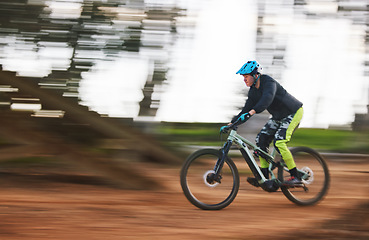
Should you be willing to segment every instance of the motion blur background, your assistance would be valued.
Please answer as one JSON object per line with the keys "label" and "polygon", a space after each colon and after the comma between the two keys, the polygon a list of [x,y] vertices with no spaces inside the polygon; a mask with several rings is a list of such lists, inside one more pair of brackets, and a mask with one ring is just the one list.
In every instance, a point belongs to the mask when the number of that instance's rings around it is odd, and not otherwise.
{"label": "motion blur background", "polygon": [[[369,0],[0,0],[0,239],[246,239],[296,239],[292,233],[300,232],[300,239],[316,239],[321,233],[328,238],[345,235],[349,239],[368,239],[368,216],[369,102]],[[242,180],[241,189],[233,208],[217,212],[197,211],[186,201],[179,184],[179,167],[190,153],[204,146],[218,148],[224,144],[225,136],[219,136],[219,128],[239,112],[244,104],[248,90],[237,71],[247,60],[259,60],[265,74],[271,75],[304,104],[304,117],[289,146],[307,146],[318,150],[328,161],[332,180],[329,194],[322,203],[312,208],[296,208],[280,195],[265,194],[249,185],[243,179],[252,174],[237,151],[230,153],[240,169]],[[238,128],[239,132],[252,140],[270,115],[266,112],[255,116]],[[269,225],[265,228],[265,216],[267,212]],[[276,234],[284,231],[284,235],[278,238]]]}
{"label": "motion blur background", "polygon": [[[44,145],[54,141],[53,154],[58,157],[59,145],[67,143],[74,153],[84,148],[78,144],[119,151],[123,149],[138,150],[134,145],[145,143],[140,152],[149,157],[166,162],[172,161],[176,156],[163,157],[165,151],[160,144],[182,148],[190,145],[219,145],[218,128],[223,124],[227,123],[244,105],[248,89],[236,71],[248,60],[256,59],[263,67],[262,72],[271,75],[290,92],[304,103],[304,117],[291,145],[307,145],[320,150],[337,152],[368,153],[369,107],[369,29],[368,2],[364,0],[347,1],[287,0],[256,1],[250,0],[129,0],[0,0],[0,104],[3,128],[0,139],[7,144],[31,144],[34,138]],[[269,116],[266,112],[253,118],[239,130],[253,139]],[[120,156],[131,162],[131,155],[124,152]],[[23,149],[11,152],[29,152]],[[2,158],[10,158],[6,153]]]}
{"label": "motion blur background", "polygon": [[[257,59],[263,67],[263,73],[273,76],[290,92],[304,103],[305,115],[300,127],[325,128],[333,125],[350,129],[358,113],[357,123],[367,118],[369,95],[369,58],[368,2],[364,0],[324,0],[267,0],[261,1],[245,0],[87,0],[0,0],[0,60],[3,70],[16,72],[18,76],[35,77],[42,79],[39,84],[42,88],[59,89],[65,98],[75,98],[78,102],[103,115],[132,119],[136,121],[173,122],[228,122],[244,104],[247,91],[241,77],[234,74],[246,60]],[[12,109],[25,108],[41,109],[41,106],[25,106],[4,100],[3,105],[12,105]]]}

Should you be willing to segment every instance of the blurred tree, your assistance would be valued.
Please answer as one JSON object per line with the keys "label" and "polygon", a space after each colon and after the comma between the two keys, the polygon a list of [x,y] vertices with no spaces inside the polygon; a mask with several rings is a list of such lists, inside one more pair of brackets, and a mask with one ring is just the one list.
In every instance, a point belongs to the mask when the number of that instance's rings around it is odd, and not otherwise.
{"label": "blurred tree", "polygon": [[[176,28],[176,18],[184,11],[182,9],[160,5],[148,6],[143,0],[125,1],[110,0],[106,1],[87,0],[71,2],[70,3],[80,4],[80,14],[54,14],[55,8],[50,6],[58,1],[0,0],[0,37],[12,37],[19,40],[24,40],[26,44],[32,45],[34,53],[50,46],[60,46],[73,49],[69,65],[66,69],[53,69],[51,73],[43,79],[41,83],[42,87],[56,90],[61,94],[68,97],[73,97],[78,101],[78,90],[82,72],[89,71],[96,61],[102,60],[106,61],[113,60],[123,51],[136,52],[148,50],[148,55],[153,65],[153,72],[148,76],[143,92],[144,97],[140,104],[140,116],[154,116],[158,107],[159,99],[152,99],[152,94],[157,85],[161,85],[166,78],[169,58],[164,56],[169,56],[170,46],[175,42]],[[0,49],[12,43],[5,42],[0,45]],[[118,24],[114,23],[118,20]]]}
{"label": "blurred tree", "polygon": [[[160,84],[165,78],[167,60],[160,57],[164,51],[168,51],[166,44],[142,42],[143,32],[161,35],[175,34],[173,10],[163,10],[163,12],[170,11],[170,17],[164,15],[148,13],[143,0],[133,1],[100,1],[92,0],[76,1],[75,3],[80,5],[80,14],[71,16],[56,14],[50,4],[59,1],[0,0],[0,39],[16,39],[15,43],[11,41],[0,41],[0,51],[8,46],[18,48],[26,58],[27,51],[38,53],[51,46],[63,49],[71,49],[71,56],[67,66],[56,68],[47,76],[43,78],[18,78],[15,73],[0,71],[0,84],[11,85],[20,91],[7,94],[12,98],[16,95],[30,97],[40,101],[45,109],[60,109],[65,112],[64,119],[51,119],[36,121],[43,130],[57,139],[62,135],[68,135],[68,131],[63,131],[65,126],[73,126],[72,130],[80,134],[88,132],[92,138],[99,138],[104,137],[122,140],[126,140],[128,146],[138,152],[147,159],[153,161],[178,163],[180,160],[159,145],[151,138],[136,131],[124,122],[100,117],[96,114],[89,112],[87,108],[78,105],[78,88],[83,72],[88,71],[98,60],[111,61],[119,57],[122,51],[138,52],[145,48],[155,49],[156,53],[150,56],[155,63],[152,78],[148,78],[148,83],[145,87],[144,92],[149,88],[155,89],[151,84]],[[170,19],[169,28],[161,29],[161,24],[153,28],[161,18]],[[78,149],[78,145],[83,141],[77,141],[82,137],[78,136],[75,147],[68,141],[64,142],[67,148]],[[140,185],[141,175],[136,174],[135,179]],[[146,101],[151,101],[151,95],[146,95]],[[151,107],[152,103],[141,107]],[[146,20],[149,14],[152,21]],[[132,167],[121,166],[127,170]],[[141,149],[136,149],[139,142]],[[70,140],[71,136],[63,136]],[[87,156],[86,161],[92,163]],[[10,112],[4,111],[4,116]],[[126,13],[120,15],[121,10]],[[133,160],[125,156],[128,161]],[[117,19],[121,20],[116,24]],[[83,129],[88,127],[88,131]]]}

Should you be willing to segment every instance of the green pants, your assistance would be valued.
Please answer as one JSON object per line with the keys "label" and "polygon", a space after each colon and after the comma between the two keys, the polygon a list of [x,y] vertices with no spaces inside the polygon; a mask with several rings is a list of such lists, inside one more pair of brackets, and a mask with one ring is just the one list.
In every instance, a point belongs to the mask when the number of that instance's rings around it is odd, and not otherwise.
{"label": "green pants", "polygon": [[[256,141],[257,146],[263,150],[267,152],[270,144],[274,139],[274,145],[277,151],[280,153],[288,168],[289,169],[296,167],[293,157],[287,146],[287,144],[291,139],[293,133],[298,126],[302,118],[303,114],[303,108],[299,108],[297,112],[286,117],[279,121],[270,118],[257,136]],[[267,168],[269,165],[267,161],[260,156],[260,162],[261,168]]]}

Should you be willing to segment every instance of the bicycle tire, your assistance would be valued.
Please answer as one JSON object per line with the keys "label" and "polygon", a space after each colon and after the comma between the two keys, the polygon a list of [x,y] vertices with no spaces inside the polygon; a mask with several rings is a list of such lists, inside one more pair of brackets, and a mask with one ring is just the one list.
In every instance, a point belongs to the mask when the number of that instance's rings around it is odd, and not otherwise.
{"label": "bicycle tire", "polygon": [[204,210],[219,210],[224,208],[233,202],[238,192],[240,183],[239,174],[236,165],[227,155],[221,173],[222,178],[221,183],[213,182],[207,182],[207,176],[212,173],[217,160],[221,157],[222,154],[220,150],[212,149],[202,149],[195,152],[188,157],[181,168],[180,179],[181,186],[185,196],[194,206]]}
{"label": "bicycle tire", "polygon": [[[281,190],[287,199],[296,204],[302,206],[310,206],[316,204],[323,199],[326,195],[328,191],[330,183],[330,176],[328,166],[324,158],[316,151],[310,148],[306,147],[298,147],[290,149],[298,169],[303,171],[306,173],[306,177],[303,181],[305,188],[300,187],[290,188],[292,187],[281,186]],[[278,168],[278,179],[282,182],[289,176],[289,172],[282,168]]]}

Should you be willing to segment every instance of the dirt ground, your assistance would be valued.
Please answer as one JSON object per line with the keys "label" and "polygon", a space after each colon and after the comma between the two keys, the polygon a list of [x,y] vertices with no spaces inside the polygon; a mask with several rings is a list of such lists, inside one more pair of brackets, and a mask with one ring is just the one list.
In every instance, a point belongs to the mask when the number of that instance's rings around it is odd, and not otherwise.
{"label": "dirt ground", "polygon": [[[200,210],[190,204],[184,196],[179,185],[179,168],[160,168],[146,165],[141,168],[164,184],[163,189],[152,191],[136,191],[119,189],[105,183],[101,178],[74,170],[61,173],[51,169],[8,168],[0,170],[0,239],[61,239],[90,239],[222,239],[293,239],[328,239],[369,239],[369,159],[354,160],[350,159],[331,160],[328,161],[331,174],[331,184],[329,192],[325,199],[316,206],[298,207],[286,199],[281,192],[268,193],[246,184],[246,176],[241,176],[241,184],[239,193],[234,202],[228,207],[219,211],[208,211]],[[236,165],[244,163],[236,161]]]}

